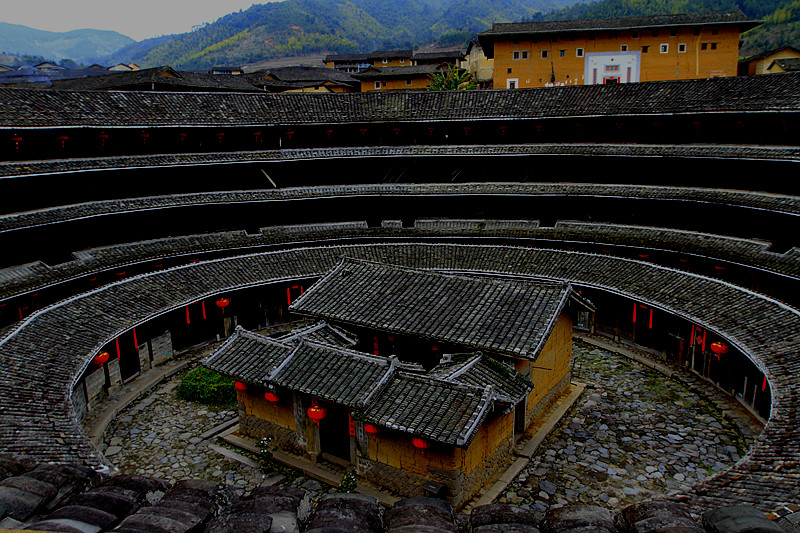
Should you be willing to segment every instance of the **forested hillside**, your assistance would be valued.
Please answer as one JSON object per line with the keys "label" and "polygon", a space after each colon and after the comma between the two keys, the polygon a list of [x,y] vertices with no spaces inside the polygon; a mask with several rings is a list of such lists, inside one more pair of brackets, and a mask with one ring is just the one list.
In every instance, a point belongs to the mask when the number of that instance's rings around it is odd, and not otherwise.
{"label": "forested hillside", "polygon": [[366,52],[378,49],[413,48],[436,41],[462,45],[476,33],[490,27],[492,22],[506,22],[532,17],[541,12],[571,5],[577,0],[285,0],[281,2],[256,5],[247,10],[231,14],[193,32],[169,37],[161,42],[145,41],[117,53],[110,62],[133,61],[142,66],[170,65],[182,69],[204,69],[216,64],[241,64],[270,58],[313,53],[343,53]]}

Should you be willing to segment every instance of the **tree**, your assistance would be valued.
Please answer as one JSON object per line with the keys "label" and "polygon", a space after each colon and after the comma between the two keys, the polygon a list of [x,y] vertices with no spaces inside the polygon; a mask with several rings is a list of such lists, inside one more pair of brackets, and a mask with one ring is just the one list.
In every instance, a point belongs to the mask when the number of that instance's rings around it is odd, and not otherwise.
{"label": "tree", "polygon": [[430,82],[428,88],[430,90],[468,90],[477,88],[477,84],[472,78],[471,74],[467,70],[460,68],[446,68],[434,72],[429,75]]}

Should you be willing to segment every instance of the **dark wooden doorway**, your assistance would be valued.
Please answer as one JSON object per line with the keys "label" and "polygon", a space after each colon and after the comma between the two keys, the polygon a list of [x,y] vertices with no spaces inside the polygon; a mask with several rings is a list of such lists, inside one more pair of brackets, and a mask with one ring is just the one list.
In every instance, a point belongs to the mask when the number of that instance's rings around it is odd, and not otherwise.
{"label": "dark wooden doorway", "polygon": [[350,447],[349,418],[347,409],[338,405],[324,404],[328,414],[319,422],[320,449],[322,453],[345,461],[350,463]]}

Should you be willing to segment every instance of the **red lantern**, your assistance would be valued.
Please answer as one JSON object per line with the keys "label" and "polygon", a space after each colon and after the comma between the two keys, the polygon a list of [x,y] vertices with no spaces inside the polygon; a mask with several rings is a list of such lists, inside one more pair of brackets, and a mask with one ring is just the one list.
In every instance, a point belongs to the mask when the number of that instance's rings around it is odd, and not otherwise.
{"label": "red lantern", "polygon": [[105,362],[107,362],[110,356],[108,352],[104,351],[100,352],[94,357],[93,362],[98,365],[102,366]]}
{"label": "red lantern", "polygon": [[225,298],[221,298],[216,301],[217,308],[218,306],[222,311],[224,315],[225,309],[229,304],[230,303],[229,299]]}
{"label": "red lantern", "polygon": [[424,450],[430,447],[431,443],[425,439],[417,437],[413,437],[415,438],[412,438],[412,442],[413,446],[422,450]]}
{"label": "red lantern", "polygon": [[274,403],[279,401],[279,397],[275,393],[271,391],[267,391],[264,396],[267,401],[272,402]]}
{"label": "red lantern", "polygon": [[366,423],[363,427],[365,432],[366,432],[370,434],[378,434],[380,429],[376,426],[372,424]]}
{"label": "red lantern", "polygon": [[314,405],[307,410],[308,416],[318,425],[321,420],[327,415],[327,409],[323,408],[318,405]]}
{"label": "red lantern", "polygon": [[711,344],[711,349],[718,357],[728,352],[728,346],[722,342],[718,341]]}
{"label": "red lantern", "polygon": [[236,381],[234,384],[235,388],[240,391],[245,391],[247,388],[246,384],[242,383],[243,382]]}

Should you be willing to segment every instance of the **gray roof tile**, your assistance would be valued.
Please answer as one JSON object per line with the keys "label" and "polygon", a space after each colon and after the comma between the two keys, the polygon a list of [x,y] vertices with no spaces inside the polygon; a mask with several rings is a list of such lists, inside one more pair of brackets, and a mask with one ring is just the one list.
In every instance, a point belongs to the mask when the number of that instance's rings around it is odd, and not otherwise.
{"label": "gray roof tile", "polygon": [[401,334],[406,334],[529,359],[535,359],[572,291],[570,285],[507,279],[493,279],[449,274],[345,258],[340,264],[315,284],[290,306],[290,310],[298,313]]}

